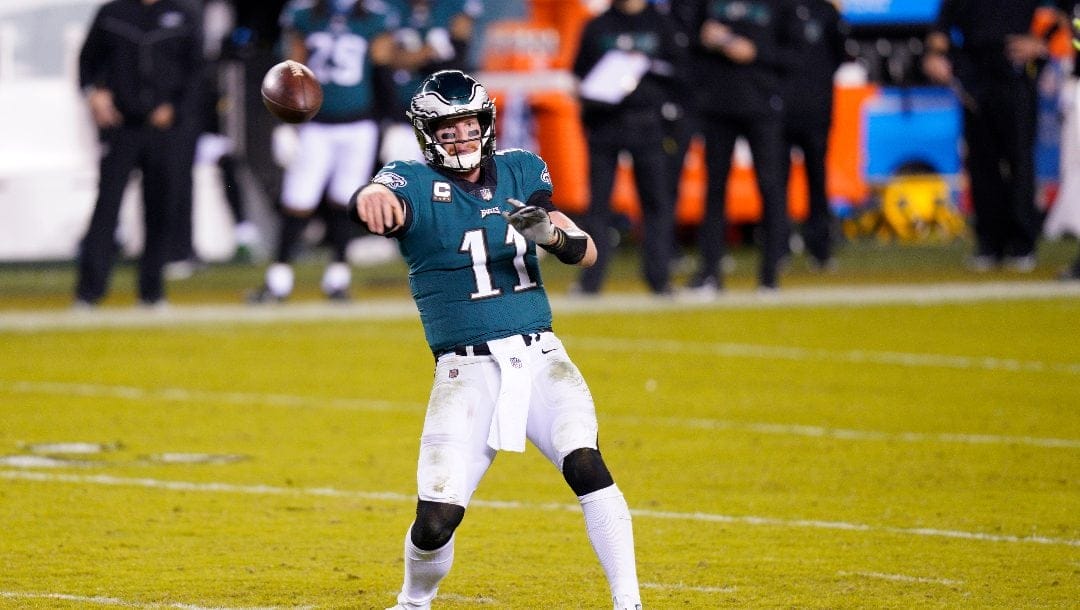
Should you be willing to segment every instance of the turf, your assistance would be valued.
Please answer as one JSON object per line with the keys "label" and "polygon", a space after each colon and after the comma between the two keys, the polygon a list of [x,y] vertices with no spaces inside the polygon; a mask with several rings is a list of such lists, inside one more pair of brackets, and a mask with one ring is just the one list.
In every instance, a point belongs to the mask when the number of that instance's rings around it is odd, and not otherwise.
{"label": "turf", "polygon": [[[610,296],[594,301],[556,300],[556,329],[589,382],[600,411],[601,447],[633,510],[639,571],[646,608],[1070,608],[1080,597],[1080,290],[1045,281],[1053,273],[967,275],[958,246],[886,247],[868,244],[849,247],[835,276],[812,276],[794,264],[779,295],[758,298],[752,291],[752,255],[741,253],[730,294],[714,304],[651,301],[642,295],[632,257],[619,261]],[[384,608],[401,582],[401,541],[412,516],[417,442],[433,364],[395,266],[359,271],[358,285],[371,298],[349,308],[324,307],[308,292],[268,313],[233,303],[258,269],[223,265],[171,286],[172,310],[148,313],[129,308],[129,270],[123,268],[104,311],[81,315],[65,311],[71,271],[61,266],[10,267],[0,274],[0,524],[0,608]],[[610,608],[604,578],[588,544],[577,503],[557,473],[531,446],[525,455],[503,454],[482,484],[459,532],[455,568],[440,590],[440,608]],[[556,295],[572,277],[545,262]],[[1067,243],[1051,253],[1062,264],[1072,251]],[[300,276],[318,279],[314,262]]]}

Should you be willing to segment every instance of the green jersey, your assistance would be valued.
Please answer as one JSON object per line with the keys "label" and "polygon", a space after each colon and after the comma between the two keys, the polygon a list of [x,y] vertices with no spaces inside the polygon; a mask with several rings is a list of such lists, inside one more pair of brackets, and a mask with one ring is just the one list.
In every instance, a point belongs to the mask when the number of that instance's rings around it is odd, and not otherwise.
{"label": "green jersey", "polygon": [[[440,0],[429,2],[420,7],[415,6],[413,0],[391,0],[388,4],[396,9],[400,14],[401,28],[395,32],[395,37],[402,41],[412,40],[415,46],[426,40],[433,30],[441,30],[450,42],[449,30],[455,17],[463,15],[475,20],[482,16],[483,8],[480,0]],[[436,60],[416,70],[396,70],[392,76],[396,87],[396,109],[391,116],[401,116],[409,109],[412,97],[428,75],[438,70],[466,65],[470,62],[467,57],[455,56],[449,60],[441,61]],[[465,49],[455,49],[456,52],[463,53]],[[409,48],[410,44],[406,43],[404,47]]]}
{"label": "green jersey", "polygon": [[512,198],[527,202],[538,190],[551,194],[552,187],[546,163],[533,153],[516,149],[500,151],[482,163],[481,179],[474,184],[414,160],[389,163],[371,181],[387,186],[406,204],[406,223],[391,236],[399,239],[399,247],[409,268],[410,287],[431,349],[435,354],[456,346],[469,345],[550,328],[552,321],[550,306],[541,279],[535,244],[525,239],[507,223],[501,213],[513,209],[506,199]]}
{"label": "green jersey", "polygon": [[309,0],[297,0],[286,5],[281,18],[282,30],[293,32],[303,40],[308,53],[307,64],[319,80],[323,90],[323,104],[313,121],[325,123],[342,123],[372,118],[375,112],[374,66],[368,52],[372,40],[397,26],[396,17],[390,13],[354,9],[352,4],[339,9],[332,1],[329,9],[324,13],[315,10],[315,3]]}

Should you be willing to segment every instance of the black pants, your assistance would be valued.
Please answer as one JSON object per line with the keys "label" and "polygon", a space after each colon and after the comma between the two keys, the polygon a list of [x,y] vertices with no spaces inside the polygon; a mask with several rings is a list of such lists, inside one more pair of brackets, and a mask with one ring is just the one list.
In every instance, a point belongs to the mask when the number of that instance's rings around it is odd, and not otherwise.
{"label": "black pants", "polygon": [[164,297],[162,270],[168,250],[169,229],[175,213],[174,165],[175,159],[171,147],[175,130],[164,131],[146,127],[122,127],[103,131],[101,135],[105,153],[100,162],[98,196],[87,231],[80,245],[76,298],[94,304],[106,294],[116,255],[115,235],[123,194],[132,171],[138,167],[142,174],[143,206],[145,241],[138,272],[138,296],[141,301],[152,303]]}
{"label": "black pants", "polygon": [[[830,126],[829,117],[789,116],[785,118],[784,132],[787,151],[796,146],[802,151],[807,178],[809,201],[808,215],[802,227],[802,234],[808,253],[819,261],[823,262],[829,259],[832,253],[832,238],[830,234],[832,219],[826,188],[826,162],[828,139]],[[788,184],[791,166],[790,154],[782,155],[784,184]]]}
{"label": "black pants", "polygon": [[1034,82],[1023,75],[1008,72],[974,89],[977,108],[966,108],[964,114],[964,132],[968,147],[967,168],[969,172],[977,243],[977,254],[998,259],[1008,256],[1024,256],[1032,254],[1041,228],[1041,219],[1035,204],[1034,146],[1037,124],[1037,94]]}
{"label": "black pants", "polygon": [[787,218],[787,186],[784,180],[783,157],[788,154],[783,138],[783,124],[780,116],[742,117],[707,114],[701,117],[700,128],[705,140],[705,154],[708,180],[705,215],[699,234],[699,241],[702,261],[698,273],[699,277],[713,277],[719,286],[723,285],[720,263],[725,250],[726,224],[726,194],[736,140],[740,135],[746,138],[751,150],[758,188],[762,199],[762,253],[759,271],[759,284],[764,287],[776,287],[778,283],[778,269],[780,261],[787,252],[788,223]]}
{"label": "black pants", "polygon": [[176,199],[176,220],[171,229],[167,262],[174,262],[195,259],[193,228],[194,178],[193,174],[197,144],[201,131],[199,123],[192,119],[177,128],[175,141],[172,146],[174,159],[172,165],[176,175],[174,179]]}
{"label": "black pants", "polygon": [[656,294],[669,290],[670,264],[674,247],[674,203],[670,181],[675,179],[670,172],[668,155],[664,152],[660,124],[639,124],[636,130],[624,132],[622,138],[601,137],[591,134],[588,142],[589,162],[590,205],[583,222],[584,229],[593,236],[598,254],[596,264],[583,270],[580,279],[581,291],[594,294],[600,290],[613,252],[609,235],[612,214],[610,203],[620,152],[626,150],[633,158],[635,183],[640,203],[643,231],[642,270],[649,289]]}

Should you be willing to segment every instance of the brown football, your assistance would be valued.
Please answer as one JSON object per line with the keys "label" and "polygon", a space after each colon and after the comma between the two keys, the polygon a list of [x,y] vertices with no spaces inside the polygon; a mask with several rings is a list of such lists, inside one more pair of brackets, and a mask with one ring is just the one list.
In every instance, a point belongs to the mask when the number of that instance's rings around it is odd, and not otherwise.
{"label": "brown football", "polygon": [[312,71],[301,63],[291,60],[286,60],[270,68],[264,77],[261,86],[261,93],[264,104],[271,113],[287,123],[300,123],[311,119],[320,109],[323,99],[322,88]]}

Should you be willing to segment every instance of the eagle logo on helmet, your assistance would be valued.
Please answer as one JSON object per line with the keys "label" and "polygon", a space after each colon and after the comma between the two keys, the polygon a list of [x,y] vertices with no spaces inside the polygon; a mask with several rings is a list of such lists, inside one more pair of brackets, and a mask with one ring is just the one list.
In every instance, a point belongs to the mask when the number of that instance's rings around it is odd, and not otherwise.
{"label": "eagle logo on helmet", "polygon": [[[420,147],[428,163],[454,171],[468,171],[477,168],[483,160],[493,155],[495,150],[495,106],[486,89],[479,81],[459,70],[443,70],[432,74],[424,80],[413,97],[406,115],[413,126]],[[481,127],[480,150],[470,153],[449,154],[436,138],[435,131],[438,123],[444,118],[475,115]]]}

